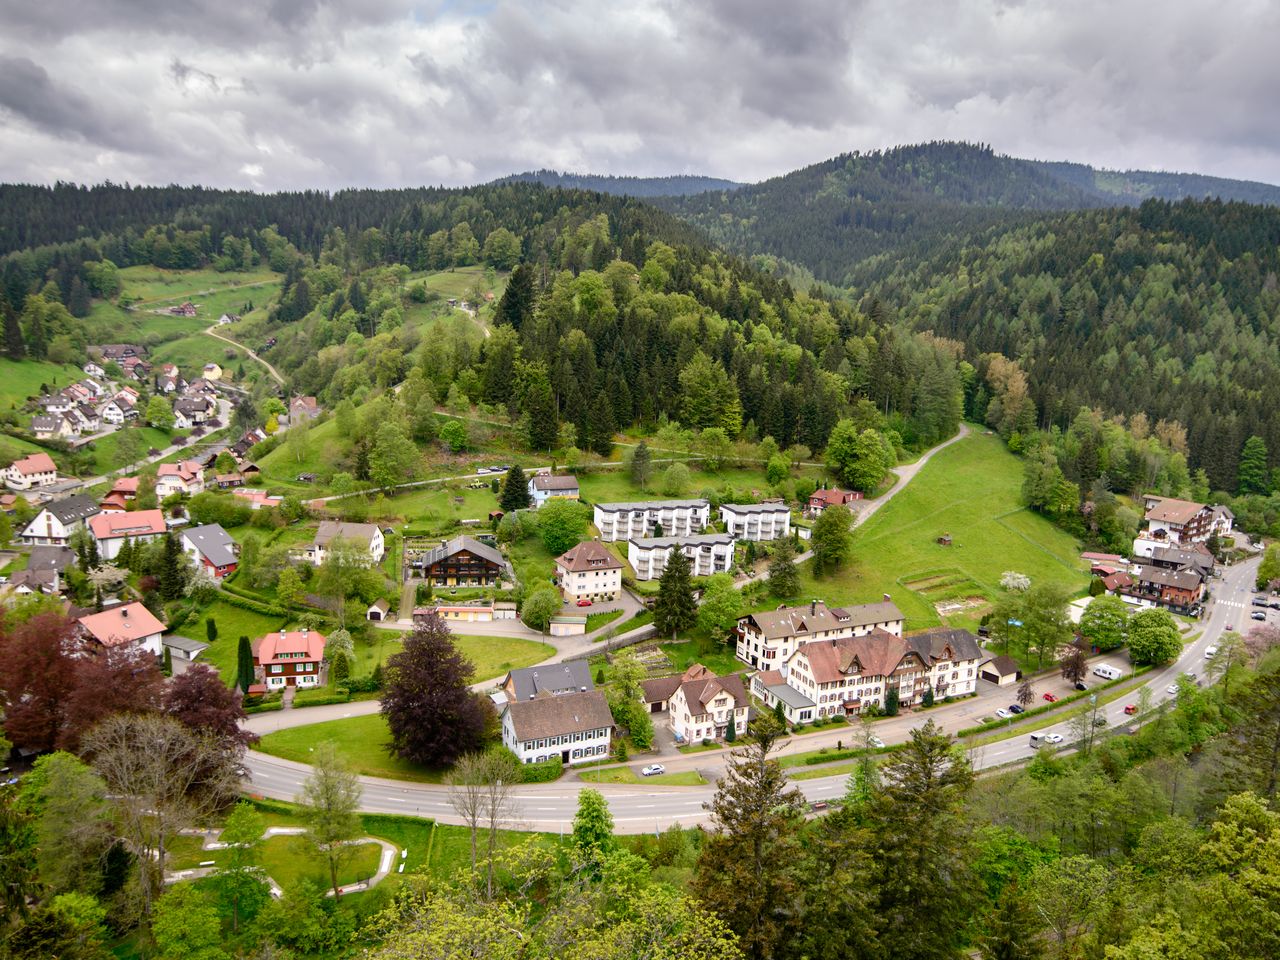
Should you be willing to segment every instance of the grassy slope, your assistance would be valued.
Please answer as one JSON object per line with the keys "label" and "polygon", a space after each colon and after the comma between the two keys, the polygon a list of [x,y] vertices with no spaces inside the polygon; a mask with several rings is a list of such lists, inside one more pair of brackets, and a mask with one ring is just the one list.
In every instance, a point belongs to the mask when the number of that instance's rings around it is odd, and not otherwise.
{"label": "grassy slope", "polygon": [[[1015,570],[1029,575],[1034,581],[1047,579],[1077,591],[1087,584],[1086,570],[1078,557],[1080,545],[1068,535],[1020,505],[1022,466],[994,437],[973,435],[936,454],[906,488],[856,531],[853,565],[833,578],[814,581],[810,563],[802,569],[802,597],[820,597],[830,602],[871,602],[888,592],[905,615],[909,631],[942,623],[932,603],[950,596],[995,598],[1003,571]],[[974,627],[983,611],[979,606],[946,618],[950,625]],[[943,533],[951,534],[954,545],[945,548],[934,541]]]}
{"label": "grassy slope", "polygon": [[41,361],[29,360],[16,361],[8,358],[0,358],[0,409],[10,409],[22,406],[28,398],[38,395],[42,385],[59,388],[64,387],[85,376],[80,368],[71,364],[64,365]]}
{"label": "grassy slope", "polygon": [[218,638],[211,647],[202,654],[198,662],[204,662],[216,668],[228,683],[234,682],[237,665],[238,641],[241,635],[248,636],[253,641],[271,631],[280,629],[281,624],[278,618],[269,617],[216,600],[195,620],[189,621],[178,631],[183,635],[202,642],[206,641],[206,621],[212,618],[218,626]]}

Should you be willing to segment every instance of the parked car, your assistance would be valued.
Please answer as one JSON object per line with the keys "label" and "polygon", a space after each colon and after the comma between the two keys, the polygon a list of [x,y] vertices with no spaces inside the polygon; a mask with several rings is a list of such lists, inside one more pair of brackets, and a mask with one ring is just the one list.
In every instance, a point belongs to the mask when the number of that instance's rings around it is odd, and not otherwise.
{"label": "parked car", "polygon": [[1048,702],[1056,702],[1058,698],[1057,699],[1056,695],[1050,692],[1045,692],[1043,695],[1043,699]]}
{"label": "parked car", "polygon": [[1166,693],[1172,696],[1176,695],[1178,692],[1178,683],[1174,683],[1169,685],[1166,689]]}
{"label": "parked car", "polygon": [[1205,659],[1210,659],[1218,653],[1218,647],[1214,645],[1210,645],[1205,649],[1204,656]]}
{"label": "parked car", "polygon": [[665,774],[665,767],[661,764],[652,764],[643,768],[641,772],[642,776],[648,777],[650,776]]}
{"label": "parked car", "polygon": [[1087,685],[1082,681],[1077,681],[1074,685],[1075,690],[1080,691],[1084,691],[1088,689]]}
{"label": "parked car", "polygon": [[827,810],[829,806],[828,801],[819,800],[810,802],[810,810],[813,812],[819,812]]}
{"label": "parked car", "polygon": [[1012,714],[1021,714],[1026,711],[1021,705],[1017,704],[1011,704],[1008,709]]}
{"label": "parked car", "polygon": [[588,607],[592,605],[592,600],[585,598],[580,598],[577,602],[577,607]]}
{"label": "parked car", "polygon": [[1254,597],[1252,601],[1252,606],[1263,607],[1269,607],[1270,605],[1268,598],[1260,596],[1261,597]]}
{"label": "parked car", "polygon": [[1266,621],[1266,614],[1261,611],[1256,611],[1251,614],[1251,619],[1258,621]]}
{"label": "parked car", "polygon": [[477,467],[474,472],[477,474],[488,474],[490,471],[490,469],[486,467]]}
{"label": "parked car", "polygon": [[1108,722],[1107,718],[1101,714],[1096,714],[1093,718],[1093,725],[1098,726],[1106,726]]}
{"label": "parked car", "polygon": [[868,737],[867,742],[870,747],[877,749],[883,748],[885,744],[883,740],[878,736],[873,734]]}
{"label": "parked car", "polygon": [[996,710],[995,713],[996,716],[1001,719],[1008,719],[1013,715],[1007,710],[1002,708]]}
{"label": "parked car", "polygon": [[1137,706],[1134,704],[1129,704],[1124,707],[1124,713],[1127,715],[1135,715],[1137,712]]}
{"label": "parked car", "polygon": [[1225,628],[1227,632],[1234,632],[1235,628],[1234,624],[1228,623]]}

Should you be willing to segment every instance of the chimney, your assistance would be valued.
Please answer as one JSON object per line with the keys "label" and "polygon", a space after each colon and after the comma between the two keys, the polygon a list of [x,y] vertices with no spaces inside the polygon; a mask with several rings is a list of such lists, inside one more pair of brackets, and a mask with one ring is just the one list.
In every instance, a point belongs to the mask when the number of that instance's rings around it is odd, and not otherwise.
{"label": "chimney", "polygon": [[580,692],[586,692],[587,690],[586,686],[585,685],[580,687]]}
{"label": "chimney", "polygon": [[814,598],[811,602],[811,615],[816,615],[816,603],[818,602]]}
{"label": "chimney", "polygon": [[128,609],[127,604],[121,608],[122,618],[127,620],[128,616]]}

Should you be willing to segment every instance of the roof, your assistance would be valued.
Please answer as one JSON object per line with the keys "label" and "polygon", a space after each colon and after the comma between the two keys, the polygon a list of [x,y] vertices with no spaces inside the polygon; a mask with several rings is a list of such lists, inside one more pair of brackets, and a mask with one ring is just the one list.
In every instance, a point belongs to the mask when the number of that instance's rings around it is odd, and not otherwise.
{"label": "roof", "polygon": [[380,529],[376,524],[343,522],[326,520],[320,523],[313,542],[315,546],[326,547],[334,539],[342,539],[366,547],[370,546],[376,535],[380,533]]}
{"label": "roof", "polygon": [[667,700],[685,683],[693,680],[715,676],[709,669],[698,663],[694,663],[682,674],[663,677],[647,680],[642,682],[645,703],[661,702]]}
{"label": "roof", "polygon": [[446,542],[428,552],[425,558],[425,565],[430,566],[458,553],[465,550],[500,567],[505,567],[505,559],[499,551],[470,536],[461,535]]}
{"label": "roof", "polygon": [[385,613],[389,610],[390,606],[388,601],[384,598],[378,598],[369,606],[369,610],[375,610]]}
{"label": "roof", "polygon": [[707,545],[722,545],[735,543],[733,535],[728,533],[713,533],[709,534],[698,534],[682,537],[638,538],[631,538],[629,542],[633,543],[641,549],[652,549]]}
{"label": "roof", "polygon": [[1121,563],[1125,562],[1125,558],[1118,554],[1087,551],[1081,554],[1081,558],[1088,561],[1111,563]]}
{"label": "roof", "polygon": [[1203,504],[1171,498],[1151,498],[1156,501],[1146,514],[1146,520],[1180,525],[1188,523],[1205,508]]}
{"label": "roof", "polygon": [[538,474],[532,478],[531,482],[535,489],[544,491],[563,490],[579,490],[577,478],[570,475]]}
{"label": "roof", "polygon": [[121,477],[113,481],[111,492],[119,492],[129,494],[137,494],[139,483],[139,477]]}
{"label": "roof", "polygon": [[1132,586],[1134,579],[1129,573],[1121,571],[1107,576],[1102,579],[1105,590],[1114,591],[1122,587]]}
{"label": "roof", "polygon": [[519,701],[526,701],[535,696],[546,693],[556,694],[580,691],[584,688],[588,691],[594,690],[589,663],[584,660],[573,660],[562,663],[518,669],[509,672],[503,682],[502,687],[510,685],[512,698]]}
{"label": "roof", "polygon": [[209,643],[177,635],[170,635],[162,639],[163,646],[173,648],[187,653],[193,657],[209,648]]}
{"label": "roof", "polygon": [[1153,583],[1178,589],[1195,590],[1203,583],[1203,575],[1196,570],[1189,568],[1175,570],[1151,566],[1139,568],[1136,575],[1139,582],[1146,583]]}
{"label": "roof", "polygon": [[508,702],[505,708],[517,740],[522,742],[605,728],[613,727],[613,718],[603,693],[599,691],[590,691],[554,696],[549,694],[530,700]]}
{"label": "roof", "polygon": [[600,569],[621,569],[623,564],[615,555],[597,541],[591,540],[577,544],[556,559],[557,565],[570,572],[577,572]]}
{"label": "roof", "polygon": [[994,672],[1001,676],[1015,675],[1020,671],[1017,662],[1009,656],[1002,655],[994,658],[985,664],[983,664],[983,668],[989,668]]}
{"label": "roof", "polygon": [[32,420],[32,428],[34,432],[46,432],[59,430],[66,418],[61,415],[54,415],[52,416],[34,416]]}
{"label": "roof", "polygon": [[765,640],[804,636],[846,628],[852,628],[904,620],[901,611],[891,602],[885,601],[842,608],[830,608],[819,600],[806,605],[754,613],[745,618],[754,622]]}
{"label": "roof", "polygon": [[110,647],[133,643],[152,635],[164,632],[164,626],[141,602],[132,602],[79,618],[78,623],[103,646]]}
{"label": "roof", "polygon": [[65,498],[47,503],[43,508],[64,524],[68,524],[82,521],[100,512],[99,505],[86,495],[77,494]]}
{"label": "roof", "polygon": [[157,509],[128,512],[101,512],[88,519],[89,527],[96,538],[102,540],[164,533],[167,529],[162,511]]}
{"label": "roof", "polygon": [[174,405],[175,412],[188,413],[207,411],[212,405],[212,401],[205,397],[201,396],[185,397],[176,401]]}
{"label": "roof", "polygon": [[709,507],[709,501],[703,498],[696,499],[684,499],[626,502],[596,503],[595,507],[600,510],[611,511],[638,510],[653,510],[687,508]]}
{"label": "roof", "polygon": [[187,481],[201,477],[204,467],[197,461],[187,460],[176,463],[161,463],[157,470],[157,477],[175,476]]}
{"label": "roof", "polygon": [[[327,637],[317,632],[303,629],[296,631],[283,631],[273,632],[257,640],[253,645],[253,655],[256,662],[260,665],[275,663],[293,663],[322,660]],[[290,657],[281,655],[301,653],[304,657]]]}
{"label": "roof", "polygon": [[809,502],[818,501],[828,506],[843,505],[857,497],[856,492],[835,488],[822,488],[814,491],[810,498]]}
{"label": "roof", "polygon": [[9,588],[16,588],[20,586],[26,586],[34,590],[38,589],[49,594],[53,592],[58,580],[58,572],[52,569],[42,570],[34,570],[29,568],[13,573],[9,579],[8,584]]}
{"label": "roof", "polygon": [[27,570],[48,570],[60,572],[70,565],[75,562],[76,556],[73,550],[63,546],[35,546],[31,548]]}
{"label": "roof", "polygon": [[789,513],[791,509],[784,503],[773,503],[731,504],[722,504],[721,509],[743,514],[762,513],[772,513],[776,512]]}
{"label": "roof", "polygon": [[927,666],[930,661],[927,653],[915,648],[907,640],[878,628],[866,635],[857,637],[844,637],[829,641],[823,640],[802,644],[795,655],[804,654],[808,659],[813,679],[818,683],[834,682],[848,675],[871,676],[890,676],[907,655],[914,654]]}
{"label": "roof", "polygon": [[213,565],[219,567],[235,564],[238,559],[235,540],[217,523],[192,527],[182,533],[182,539],[198,552]]}
{"label": "roof", "polygon": [[776,682],[765,682],[766,689],[777,699],[789,706],[796,709],[809,708],[815,706],[815,702],[795,688],[782,681]]}
{"label": "roof", "polygon": [[21,475],[29,475],[48,472],[56,472],[56,466],[50,455],[42,452],[33,454],[15,461],[11,464],[10,469]]}
{"label": "roof", "polygon": [[691,714],[698,715],[707,712],[706,705],[722,693],[727,693],[734,701],[734,707],[747,706],[749,702],[742,681],[741,675],[735,674],[718,677],[712,673],[697,679],[691,679],[681,684],[678,692],[683,693]]}
{"label": "roof", "polygon": [[1203,545],[1198,544],[1193,547],[1181,547],[1173,545],[1166,545],[1153,548],[1151,559],[1157,562],[1182,566],[1191,566],[1203,571],[1213,570],[1214,558],[1208,551],[1195,548]]}
{"label": "roof", "polygon": [[[910,635],[906,639],[909,644],[922,653],[927,653],[931,660],[953,659],[958,660],[970,660],[979,659],[983,656],[977,637],[967,630],[955,628],[938,627]],[[949,647],[952,655],[949,659],[943,656]]]}

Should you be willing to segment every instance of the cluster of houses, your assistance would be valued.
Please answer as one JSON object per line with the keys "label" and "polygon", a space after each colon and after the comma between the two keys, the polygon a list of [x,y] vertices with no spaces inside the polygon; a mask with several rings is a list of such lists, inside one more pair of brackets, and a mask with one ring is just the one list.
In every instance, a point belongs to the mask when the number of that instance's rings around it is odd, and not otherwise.
{"label": "cluster of houses", "polygon": [[1207,582],[1214,572],[1215,559],[1207,545],[1212,537],[1227,537],[1233,531],[1234,517],[1228,507],[1217,505],[1213,506],[1179,499],[1149,495],[1144,498],[1145,527],[1134,540],[1130,559],[1111,554],[1085,553],[1094,574],[1100,578],[1106,591],[1138,607],[1163,607],[1182,614],[1198,615],[1205,597]]}

